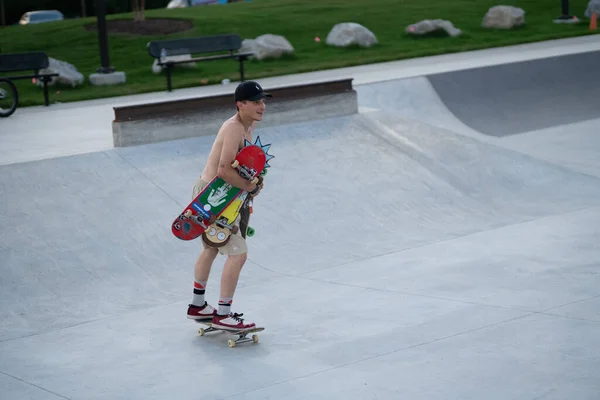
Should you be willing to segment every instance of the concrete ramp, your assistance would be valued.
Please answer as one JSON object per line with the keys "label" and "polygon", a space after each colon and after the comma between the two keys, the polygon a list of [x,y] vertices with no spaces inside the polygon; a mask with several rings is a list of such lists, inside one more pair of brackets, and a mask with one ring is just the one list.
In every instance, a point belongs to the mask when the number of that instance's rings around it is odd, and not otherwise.
{"label": "concrete ramp", "polygon": [[[515,135],[535,122],[528,114],[501,134],[477,132],[473,121],[457,113],[435,81],[422,77],[357,87],[358,101],[365,113],[261,128],[256,132],[274,155],[264,189],[255,202],[250,225],[256,229],[232,308],[263,327],[259,343],[228,349],[226,334],[197,337],[198,326],[184,315],[192,298],[193,266],[200,249],[199,241],[183,242],[171,235],[170,224],[192,196],[192,185],[201,172],[214,137],[206,136],[121,148],[20,163],[0,161],[0,322],[0,391],[5,399],[79,400],[246,399],[361,399],[369,398],[501,400],[510,399],[595,400],[600,392],[600,164],[600,140],[589,120]],[[207,289],[207,300],[216,305],[223,258],[217,258]],[[501,126],[490,112],[491,127]]]}
{"label": "concrete ramp", "polygon": [[[552,374],[509,365],[522,354],[548,362],[548,353],[567,346],[599,347],[600,328],[593,301],[600,296],[597,268],[600,218],[600,179],[420,122],[383,111],[261,130],[262,143],[271,142],[275,160],[250,222],[258,232],[250,241],[249,259],[236,294],[235,308],[267,328],[257,346],[228,350],[223,336],[196,338],[197,325],[184,317],[190,299],[193,267],[200,243],[179,241],[170,234],[169,223],[191,197],[191,187],[207,156],[212,138],[204,137],[5,166],[0,169],[3,227],[0,244],[2,264],[0,369],[9,398],[22,398],[24,381],[28,390],[71,399],[160,399],[169,394],[193,399],[201,384],[204,398],[337,398],[332,388],[347,388],[346,398],[364,398],[366,384],[371,394],[392,391],[414,398],[464,398],[476,386],[478,399],[490,390],[482,383],[481,352],[495,355],[485,361],[503,370],[504,387],[495,389],[499,399],[526,393],[528,398],[547,390],[544,380],[578,382],[579,399],[597,393],[599,362],[590,360],[588,378],[577,376],[578,360],[569,356],[552,365]],[[215,265],[207,294],[212,303],[216,302],[221,259]],[[565,318],[548,315],[581,315],[577,329]],[[460,372],[443,361],[449,358],[462,358]],[[537,350],[538,337],[533,332],[548,338],[547,349]],[[456,383],[450,388],[438,379],[441,373]],[[521,392],[511,390],[522,374],[532,379],[520,381]],[[552,334],[557,328],[576,341]],[[519,343],[514,355],[505,349]],[[576,302],[580,307],[560,309]]]}
{"label": "concrete ramp", "polygon": [[514,63],[429,75],[428,79],[444,103],[459,119],[472,128],[487,135],[504,136],[594,119],[600,118],[600,104],[598,100],[598,86],[600,82],[600,50],[584,53],[567,55]]}
{"label": "concrete ramp", "polygon": [[358,86],[357,91],[359,95],[359,106],[364,109],[372,111],[380,110],[408,120],[414,120],[448,131],[473,137],[480,141],[485,141],[489,139],[467,125],[456,116],[446,105],[426,76],[419,76]]}

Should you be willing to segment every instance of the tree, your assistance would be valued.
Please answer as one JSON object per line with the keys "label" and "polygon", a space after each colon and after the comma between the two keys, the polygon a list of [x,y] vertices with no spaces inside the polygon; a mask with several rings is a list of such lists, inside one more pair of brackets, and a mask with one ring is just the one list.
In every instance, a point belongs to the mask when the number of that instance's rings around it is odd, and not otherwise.
{"label": "tree", "polygon": [[144,11],[145,9],[145,0],[132,0],[132,4],[133,20],[136,21],[144,21],[145,19]]}

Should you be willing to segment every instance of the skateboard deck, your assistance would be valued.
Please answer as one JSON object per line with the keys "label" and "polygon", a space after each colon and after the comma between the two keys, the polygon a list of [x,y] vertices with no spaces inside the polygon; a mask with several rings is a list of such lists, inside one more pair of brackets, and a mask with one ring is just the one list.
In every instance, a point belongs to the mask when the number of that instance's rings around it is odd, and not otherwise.
{"label": "skateboard deck", "polygon": [[[172,223],[172,234],[182,240],[192,240],[203,234],[217,219],[222,213],[228,207],[245,191],[233,186],[217,176],[215,176],[184,210],[180,214]],[[273,157],[267,154],[268,145],[263,147],[258,136],[255,145],[245,140],[245,146],[237,155],[232,165],[242,177],[251,181],[258,180],[258,176],[268,164],[268,160]]]}
{"label": "skateboard deck", "polygon": [[207,326],[209,328],[200,328],[198,331],[199,336],[203,336],[207,333],[214,332],[221,332],[233,334],[238,336],[238,339],[228,339],[228,346],[231,348],[235,347],[238,344],[249,342],[258,343],[259,339],[258,335],[253,334],[251,338],[248,338],[247,335],[253,333],[262,331],[266,328],[262,327],[256,327],[248,329],[242,330],[229,329],[221,328],[217,328],[213,327],[210,320],[202,321],[204,320],[195,320],[195,322],[202,324]]}
{"label": "skateboard deck", "polygon": [[[222,212],[202,233],[203,240],[209,245],[213,247],[221,247],[228,243],[232,233],[235,234],[239,231],[239,226],[233,224],[239,215],[241,208],[249,193],[244,190],[240,195],[225,208]],[[271,144],[263,145],[260,140],[259,135],[254,144],[260,147],[265,151],[266,159],[265,166],[258,176],[259,185],[270,167],[269,162],[275,156],[268,154]],[[245,234],[249,237],[254,236],[255,230],[249,226]]]}
{"label": "skateboard deck", "polygon": [[[239,215],[242,206],[248,195],[248,192],[244,192],[227,207],[221,214],[214,223],[209,226],[202,234],[203,239],[212,247],[220,247],[225,245],[229,240],[232,234],[236,234],[239,230],[239,226],[233,224]],[[254,235],[255,231],[252,227],[247,228],[246,236],[250,237]],[[267,167],[266,167],[259,176],[259,185],[267,172]]]}

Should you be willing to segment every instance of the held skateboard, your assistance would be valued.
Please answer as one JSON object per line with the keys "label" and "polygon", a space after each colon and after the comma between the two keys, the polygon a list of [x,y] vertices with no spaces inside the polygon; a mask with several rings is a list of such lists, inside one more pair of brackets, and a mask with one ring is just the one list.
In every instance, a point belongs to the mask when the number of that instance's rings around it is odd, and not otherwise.
{"label": "held skateboard", "polygon": [[[217,176],[206,186],[172,223],[172,233],[181,240],[192,240],[203,234],[210,225],[214,223],[223,211],[245,191],[233,186]],[[268,163],[268,156],[263,146],[246,142],[246,146],[237,155],[231,166],[244,178],[254,182],[258,181],[258,176]],[[256,142],[260,144],[259,138]]]}
{"label": "held skateboard", "polygon": [[[232,233],[235,234],[239,231],[239,226],[233,224],[239,215],[242,206],[246,200],[249,192],[244,192],[225,209],[214,223],[209,226],[202,235],[202,236],[206,243],[213,247],[221,247],[228,243]],[[246,234],[249,237],[253,236],[255,232],[254,228],[248,227]],[[267,168],[265,168],[259,176],[259,186],[262,182],[263,178],[267,172]]]}
{"label": "held skateboard", "polygon": [[246,337],[248,334],[262,331],[266,328],[262,327],[257,327],[246,329],[238,330],[234,329],[216,328],[212,326],[210,320],[195,320],[195,322],[208,326],[208,328],[200,328],[198,331],[199,336],[203,336],[207,333],[214,332],[223,332],[232,334],[238,336],[238,339],[232,340],[234,339],[228,339],[228,347],[232,348],[239,344],[249,342],[258,343],[259,339],[258,335],[253,334],[251,338]]}

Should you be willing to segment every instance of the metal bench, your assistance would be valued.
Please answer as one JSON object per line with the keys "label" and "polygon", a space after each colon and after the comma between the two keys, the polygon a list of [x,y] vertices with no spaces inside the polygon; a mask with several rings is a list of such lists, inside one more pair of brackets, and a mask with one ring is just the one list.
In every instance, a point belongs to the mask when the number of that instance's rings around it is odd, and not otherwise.
{"label": "metal bench", "polygon": [[32,74],[8,76],[0,75],[0,78],[8,79],[9,80],[30,79],[34,78],[43,80],[45,106],[49,106],[48,82],[50,82],[52,77],[59,76],[58,73],[41,74],[40,70],[47,68],[49,65],[49,60],[47,54],[44,52],[39,51],[37,52],[10,53],[0,54],[0,73],[7,73],[23,71],[32,71]]}
{"label": "metal bench", "polygon": [[[172,91],[171,77],[173,65],[194,62],[200,62],[217,60],[230,58],[239,60],[239,64],[241,80],[244,81],[244,61],[248,59],[253,53],[239,53],[242,44],[242,40],[238,35],[232,34],[220,35],[157,41],[152,41],[147,44],[147,50],[152,57],[158,60],[158,65],[166,68],[167,87],[168,91]],[[164,60],[164,57],[176,55],[187,55],[188,53],[192,58],[179,61],[169,60]],[[222,52],[221,54],[193,57],[192,54],[213,53],[217,53]]]}

